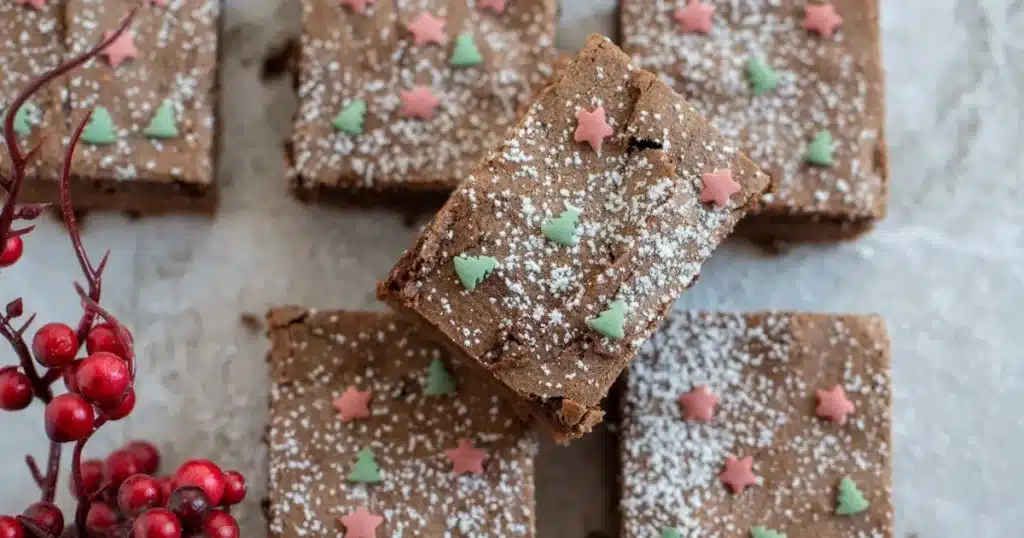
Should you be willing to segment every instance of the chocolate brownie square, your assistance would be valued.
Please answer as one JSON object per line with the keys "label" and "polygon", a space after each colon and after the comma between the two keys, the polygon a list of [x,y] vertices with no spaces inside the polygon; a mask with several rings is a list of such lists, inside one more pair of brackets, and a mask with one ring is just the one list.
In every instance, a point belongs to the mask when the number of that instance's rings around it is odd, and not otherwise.
{"label": "chocolate brownie square", "polygon": [[760,241],[817,241],[849,238],[868,230],[885,215],[888,175],[887,150],[884,132],[884,75],[880,49],[879,0],[830,0],[824,3],[807,0],[783,0],[775,2],[727,2],[703,0],[625,0],[621,11],[623,48],[638,66],[654,71],[694,104],[725,137],[738,140],[743,150],[773,178],[773,188],[762,208],[742,222],[737,232]]}
{"label": "chocolate brownie square", "polygon": [[[41,74],[54,68],[60,63],[64,55],[62,42],[59,38],[63,31],[62,8],[55,2],[44,3],[38,9],[31,2],[20,5],[14,2],[1,2],[0,7],[0,106],[0,120],[7,116],[12,100]],[[59,133],[63,133],[65,122],[61,99],[61,84],[55,81],[34,95],[15,117],[15,128],[22,152],[26,153],[39,142],[43,144],[37,157],[30,165],[27,189],[31,188],[30,184],[40,180],[55,180],[62,154]],[[0,173],[10,173],[10,164],[2,136],[0,136]]]}
{"label": "chocolate brownie square", "polygon": [[290,180],[298,196],[305,199],[322,198],[336,203],[359,204],[434,198],[440,204],[488,149],[498,146],[523,107],[551,77],[559,58],[554,46],[556,12],[553,0],[492,0],[367,2],[362,0],[303,0],[303,29],[299,81],[299,107],[292,144],[293,169]]}
{"label": "chocolate brownie square", "polygon": [[[70,140],[70,133],[90,110],[94,114],[72,161],[72,193],[77,209],[120,209],[147,214],[178,210],[211,211],[217,203],[214,185],[215,97],[219,4],[218,0],[152,0],[141,4],[136,0],[67,0],[64,10],[70,56],[82,53],[118,27],[131,8],[139,8],[130,33],[123,36],[96,59],[68,75],[66,104],[71,113],[65,143]],[[33,182],[29,197],[51,200],[56,196],[56,182]]]}
{"label": "chocolate brownie square", "polygon": [[889,342],[882,319],[872,316],[779,313],[741,314],[674,313],[650,341],[628,372],[621,437],[624,538],[735,536],[759,538],[891,537],[893,512],[891,501],[891,392]]}
{"label": "chocolate brownie square", "polygon": [[580,436],[601,420],[600,404],[610,387],[680,293],[695,280],[704,261],[768,185],[768,178],[697,115],[693,108],[651,73],[631,67],[628,57],[605,37],[592,36],[579,56],[539,98],[505,141],[477,166],[378,288],[378,297],[439,335],[482,378],[492,378],[524,417],[545,424],[560,441]]}
{"label": "chocolate brownie square", "polygon": [[537,448],[536,437],[483,385],[468,380],[461,366],[449,364],[443,352],[405,322],[390,314],[318,311],[286,306],[269,312],[271,388],[271,415],[268,433],[270,469],[269,526],[273,538],[412,536],[424,538],[465,538],[483,536],[534,537],[534,460]]}

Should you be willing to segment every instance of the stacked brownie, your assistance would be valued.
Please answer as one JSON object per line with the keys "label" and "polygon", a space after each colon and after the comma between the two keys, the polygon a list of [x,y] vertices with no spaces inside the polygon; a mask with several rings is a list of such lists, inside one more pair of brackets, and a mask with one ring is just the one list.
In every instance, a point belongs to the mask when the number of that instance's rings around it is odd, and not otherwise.
{"label": "stacked brownie", "polygon": [[118,209],[150,214],[176,210],[212,211],[217,201],[214,187],[215,97],[219,2],[215,0],[147,0],[140,6],[138,0],[69,0],[65,2],[46,1],[6,2],[0,9],[0,58],[4,65],[2,94],[9,96],[24,88],[26,83],[66,59],[88,50],[113,31],[133,8],[138,8],[130,31],[106,48],[97,58],[43,91],[43,100],[24,109],[19,135],[25,149],[38,140],[44,131],[49,133],[23,192],[28,201],[52,202],[57,199],[57,180],[64,150],[74,129],[91,111],[92,115],[71,164],[72,194],[77,209]]}
{"label": "stacked brownie", "polygon": [[[602,36],[592,36],[573,62],[556,65],[553,44],[554,5],[544,0],[403,1],[306,0],[292,183],[299,196],[362,203],[455,191],[376,289],[395,314],[320,312],[292,307],[271,311],[270,527],[272,536],[427,537],[534,536],[534,424],[562,444],[585,435],[602,420],[607,406],[621,406],[621,535],[627,538],[730,536],[759,538],[892,537],[889,343],[882,320],[871,316],[782,313],[669,313],[677,297],[697,281],[703,263],[735,228],[757,240],[830,240],[855,236],[884,215],[886,179],[876,3],[866,0],[776,3],[623,0],[622,18],[628,55]],[[623,401],[608,402],[612,384],[625,377]]]}

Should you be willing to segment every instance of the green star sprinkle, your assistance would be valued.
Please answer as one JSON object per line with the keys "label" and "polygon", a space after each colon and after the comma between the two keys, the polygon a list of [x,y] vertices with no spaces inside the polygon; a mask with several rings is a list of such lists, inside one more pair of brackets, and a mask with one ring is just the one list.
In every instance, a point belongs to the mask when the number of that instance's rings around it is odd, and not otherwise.
{"label": "green star sprinkle", "polygon": [[457,67],[469,67],[477,65],[483,62],[483,58],[480,52],[476,46],[470,33],[462,33],[456,39],[453,51],[449,61],[450,65]]}
{"label": "green star sprinkle", "polygon": [[751,86],[755,96],[760,96],[775,89],[779,82],[779,76],[774,69],[763,60],[759,58],[750,58],[747,62],[746,69]]}
{"label": "green star sprinkle", "polygon": [[751,538],[786,538],[785,534],[760,526],[751,528],[750,533]]}
{"label": "green star sprinkle", "polygon": [[546,238],[562,246],[575,246],[578,242],[578,231],[579,219],[581,212],[576,209],[568,209],[542,227],[542,232]]}
{"label": "green star sprinkle", "polygon": [[480,282],[485,278],[494,270],[498,263],[495,258],[488,256],[469,256],[459,255],[454,258],[453,263],[455,271],[461,283],[466,290],[473,291]]}
{"label": "green star sprinkle", "polygon": [[624,338],[624,329],[626,306],[622,300],[616,300],[609,305],[608,309],[601,313],[595,318],[586,321],[588,327],[609,338],[615,340],[620,340]]}
{"label": "green star sprinkle", "polygon": [[682,538],[681,534],[678,530],[674,528],[669,527],[664,529],[662,534],[662,538]]}
{"label": "green star sprinkle", "polygon": [[90,119],[83,132],[81,137],[85,142],[96,145],[109,145],[115,143],[117,139],[114,129],[113,122],[107,108],[98,105],[93,111]]}
{"label": "green star sprinkle", "polygon": [[144,134],[148,137],[152,138],[169,139],[175,138],[179,136],[179,132],[174,114],[174,110],[171,101],[165,99],[158,109],[148,125],[144,130]]}
{"label": "green star sprinkle", "polygon": [[831,135],[828,131],[820,131],[814,138],[808,147],[805,157],[806,161],[813,165],[830,167],[834,165],[834,160],[833,153],[835,149],[835,145]]}
{"label": "green star sprinkle", "polygon": [[346,106],[332,122],[333,126],[338,130],[351,135],[359,135],[363,133],[363,124],[367,109],[366,101],[358,98]]}
{"label": "green star sprinkle", "polygon": [[382,481],[378,464],[376,463],[374,454],[368,447],[358,452],[357,461],[347,478],[349,481],[362,483],[366,484],[371,483],[378,483]]}
{"label": "green star sprinkle", "polygon": [[836,515],[851,516],[862,512],[868,509],[869,503],[866,499],[853,480],[848,477],[843,477],[840,482],[838,488],[836,504]]}
{"label": "green star sprinkle", "polygon": [[429,367],[427,379],[424,394],[428,396],[442,396],[450,394],[456,390],[456,384],[454,379],[447,370],[443,362],[439,359],[434,359]]}

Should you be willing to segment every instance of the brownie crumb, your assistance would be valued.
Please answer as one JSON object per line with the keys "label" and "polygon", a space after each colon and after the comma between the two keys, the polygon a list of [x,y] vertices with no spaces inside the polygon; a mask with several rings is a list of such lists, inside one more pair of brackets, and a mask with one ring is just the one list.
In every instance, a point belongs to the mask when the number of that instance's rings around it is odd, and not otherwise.
{"label": "brownie crumb", "polygon": [[262,331],[264,327],[264,325],[262,317],[256,314],[249,312],[244,312],[240,314],[240,322],[246,330],[252,333],[258,333]]}

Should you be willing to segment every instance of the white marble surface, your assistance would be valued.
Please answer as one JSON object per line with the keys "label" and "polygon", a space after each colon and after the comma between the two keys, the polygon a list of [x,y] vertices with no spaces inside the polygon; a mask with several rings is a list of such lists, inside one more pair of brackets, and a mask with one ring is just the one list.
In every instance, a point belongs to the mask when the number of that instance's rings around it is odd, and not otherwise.
{"label": "white marble surface", "polygon": [[[1024,402],[1024,359],[1019,342],[1024,301],[1024,183],[1017,174],[1024,168],[1020,142],[1024,129],[1024,2],[1017,0],[882,0],[889,111],[888,124],[892,161],[891,215],[878,230],[858,242],[831,247],[800,247],[781,257],[766,257],[740,244],[730,244],[714,256],[698,285],[679,302],[684,307],[745,310],[772,308],[883,313],[893,337],[895,380],[895,494],[898,536],[915,532],[924,538],[1018,536],[1024,523],[1024,503],[1018,482],[1024,474],[1024,427],[1019,410]],[[207,456],[246,472],[254,485],[243,516],[245,537],[264,536],[257,502],[264,492],[262,435],[267,397],[264,337],[244,330],[237,315],[288,302],[324,307],[375,308],[372,287],[414,235],[394,214],[354,213],[299,205],[285,196],[279,150],[293,105],[287,80],[260,81],[261,56],[296,27],[296,6],[283,0],[228,0],[223,77],[224,154],[219,175],[225,186],[221,213],[214,219],[176,217],[130,221],[118,216],[89,215],[85,240],[94,252],[113,248],[104,304],[133,326],[140,356],[139,403],[134,417],[104,429],[88,451],[101,455],[126,438],[143,437],[159,442],[174,465],[189,456]],[[69,283],[75,275],[72,255],[57,226],[48,222],[28,241],[26,261],[0,278],[0,300],[24,294],[27,306],[46,320],[72,320],[76,303]],[[21,458],[26,451],[44,457],[40,406],[0,417],[0,513],[17,512],[35,497]],[[589,31],[611,31],[614,1],[564,0],[562,44],[577,47]],[[10,363],[13,354],[3,349],[0,360]]]}

